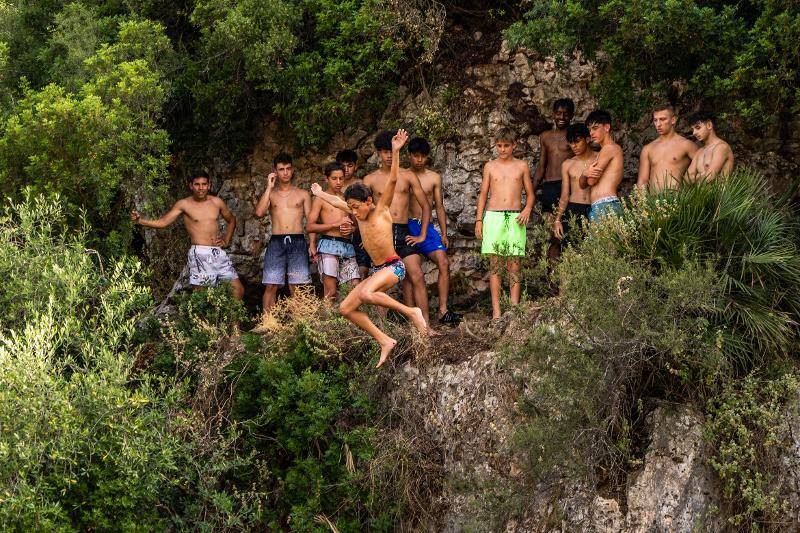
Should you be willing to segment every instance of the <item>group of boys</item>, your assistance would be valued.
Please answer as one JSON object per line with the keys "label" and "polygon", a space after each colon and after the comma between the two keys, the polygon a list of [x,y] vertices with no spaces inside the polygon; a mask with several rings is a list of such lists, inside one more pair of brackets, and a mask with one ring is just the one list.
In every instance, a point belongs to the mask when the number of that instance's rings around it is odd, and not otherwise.
{"label": "group of boys", "polygon": [[[344,150],[324,169],[326,188],[312,183],[311,193],[294,185],[292,159],[288,154],[279,153],[255,210],[256,217],[270,216],[272,233],[265,253],[262,282],[265,286],[263,308],[266,313],[276,302],[280,286],[288,285],[289,291],[311,282],[309,260],[316,261],[326,300],[336,302],[339,284],[350,283],[354,286],[338,306],[342,314],[377,340],[381,350],[378,367],[386,361],[397,342],[380,330],[360,308],[364,303],[393,310],[405,316],[424,335],[435,335],[429,314],[427,289],[422,270],[422,255],[438,264],[439,323],[456,325],[461,317],[447,308],[449,285],[448,243],[441,176],[427,167],[431,148],[427,140],[417,137],[409,143],[410,168],[400,169],[400,151],[409,138],[403,129],[379,134],[374,142],[381,166],[360,180],[356,177],[358,157],[353,150]],[[555,257],[568,236],[568,221],[593,222],[622,210],[617,193],[623,174],[623,152],[611,135],[611,115],[602,109],[590,112],[583,123],[572,123],[575,105],[567,98],[554,102],[554,129],[541,134],[541,158],[532,180],[528,163],[515,157],[516,137],[510,129],[501,129],[493,139],[498,158],[485,163],[476,214],[475,234],[490,262],[490,288],[493,318],[500,318],[501,270],[510,273],[510,302],[520,303],[520,258],[526,254],[526,227],[533,210],[536,190],[541,182],[541,206],[554,232],[549,254]],[[230,281],[234,297],[242,298],[244,289],[224,249],[230,242],[237,221],[223,201],[208,194],[210,182],[205,172],[191,177],[192,196],[180,200],[159,220],[146,220],[133,210],[131,219],[150,228],[165,228],[182,214],[192,242],[188,257],[191,286],[200,288]],[[687,172],[690,179],[730,172],[734,161],[730,147],[716,135],[712,115],[698,114],[691,119],[694,135],[704,144],[701,149],[675,132],[676,116],[671,106],[655,109],[654,122],[660,137],[645,147],[641,155],[638,184],[656,193],[679,184]],[[403,280],[403,304],[385,293]],[[436,211],[441,234],[431,222],[432,206]],[[224,236],[220,237],[218,217],[227,221]]]}

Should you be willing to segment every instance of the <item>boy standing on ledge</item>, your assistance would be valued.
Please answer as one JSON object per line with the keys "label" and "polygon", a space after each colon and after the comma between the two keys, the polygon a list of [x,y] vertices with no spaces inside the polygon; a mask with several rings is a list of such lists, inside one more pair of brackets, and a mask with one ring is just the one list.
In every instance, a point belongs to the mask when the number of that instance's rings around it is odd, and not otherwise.
{"label": "boy standing on ledge", "polygon": [[[234,298],[242,300],[244,288],[229,258],[223,248],[230,244],[236,225],[236,218],[222,199],[209,194],[210,181],[207,173],[202,171],[195,174],[189,181],[189,187],[192,192],[192,196],[178,200],[170,211],[157,220],[146,220],[135,210],[131,212],[131,220],[143,226],[158,229],[165,228],[175,222],[180,215],[184,215],[184,223],[192,243],[188,255],[188,263],[190,274],[190,283],[194,290],[217,285],[220,280],[230,282]],[[221,215],[227,223],[225,237],[220,237],[218,220]]]}
{"label": "boy standing on ledge", "polygon": [[334,195],[325,193],[317,183],[311,185],[312,194],[344,212],[355,216],[366,249],[374,265],[370,276],[356,286],[341,303],[339,308],[342,315],[369,334],[380,344],[381,352],[377,368],[385,363],[397,342],[378,328],[360,308],[364,304],[371,304],[394,310],[402,314],[413,323],[421,333],[428,334],[428,329],[421,309],[417,307],[408,307],[385,294],[386,290],[395,285],[405,277],[405,265],[394,248],[393,218],[390,210],[398,177],[400,150],[408,138],[406,131],[400,129],[391,141],[392,159],[390,172],[380,199],[375,204],[371,189],[363,183],[355,183],[345,191],[344,200]]}
{"label": "boy standing on ledge", "polygon": [[[519,304],[521,293],[521,284],[519,279],[520,257],[525,255],[526,247],[526,228],[535,200],[528,163],[513,157],[513,151],[516,145],[516,137],[510,129],[504,128],[498,132],[494,142],[499,158],[490,161],[484,166],[482,182],[477,207],[475,227],[476,237],[482,241],[481,253],[490,256],[490,289],[492,304],[492,318],[497,319],[501,317],[500,296],[502,281],[499,268],[501,261],[510,273],[510,300],[513,305]],[[526,195],[526,202],[523,209],[521,199],[523,188]]]}
{"label": "boy standing on ledge", "polygon": [[613,139],[611,132],[611,115],[603,110],[595,110],[586,117],[586,124],[589,128],[591,140],[601,148],[596,159],[583,173],[580,178],[579,184],[582,189],[590,189],[590,196],[591,204],[588,215],[589,221],[593,223],[611,214],[619,216],[622,212],[621,203],[617,195],[618,189],[622,179],[623,171],[623,153],[621,148]]}

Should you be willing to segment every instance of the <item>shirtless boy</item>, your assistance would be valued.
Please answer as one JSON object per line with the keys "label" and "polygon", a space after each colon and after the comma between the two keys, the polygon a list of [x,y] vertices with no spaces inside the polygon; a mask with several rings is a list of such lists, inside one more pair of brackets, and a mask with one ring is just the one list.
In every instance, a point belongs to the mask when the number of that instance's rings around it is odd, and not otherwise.
{"label": "shirtless boy", "polygon": [[696,152],[688,169],[688,179],[695,180],[701,178],[712,180],[718,175],[727,176],[732,170],[734,163],[734,155],[729,144],[716,135],[716,120],[712,113],[702,111],[693,114],[688,121],[692,126],[694,137],[704,145]]}
{"label": "shirtless boy", "polygon": [[667,189],[677,188],[692,160],[698,147],[691,141],[678,134],[675,130],[677,119],[673,106],[667,104],[656,107],[653,111],[653,122],[658,133],[658,138],[646,145],[642,150],[639,163],[637,186],[641,188],[647,187],[651,193],[657,194]]}
{"label": "shirtless boy", "polygon": [[[569,225],[573,223],[580,227],[587,221],[591,202],[589,189],[580,188],[580,179],[591,164],[597,160],[597,155],[590,148],[590,131],[583,122],[569,125],[566,131],[566,139],[575,155],[562,163],[562,186],[559,204],[555,215],[554,230],[555,236],[565,244],[567,240],[565,236],[569,233]],[[573,219],[562,220],[565,215]]]}
{"label": "shirtless boy", "polygon": [[[396,183],[392,190],[395,198],[386,204],[390,206],[393,222],[393,230],[394,248],[403,261],[407,270],[407,277],[412,287],[414,304],[422,309],[426,324],[430,324],[429,317],[427,290],[421,266],[421,259],[415,245],[425,241],[431,214],[430,205],[416,175],[409,171],[399,171]],[[381,167],[364,178],[363,183],[370,188],[376,201],[380,202],[387,188],[390,177],[390,172],[395,156],[392,146],[392,132],[384,131],[375,138],[374,145],[380,156]],[[410,235],[408,228],[409,210],[412,194],[422,209],[420,233],[417,237]],[[407,306],[412,302],[406,302]]]}
{"label": "shirtless boy", "polygon": [[[216,285],[221,281],[230,282],[233,297],[242,300],[244,288],[227,254],[223,249],[230,244],[236,225],[236,218],[220,198],[209,194],[210,181],[207,173],[202,171],[195,174],[189,181],[189,186],[192,196],[178,200],[167,213],[157,220],[144,219],[136,210],[131,212],[131,219],[142,226],[159,229],[169,227],[181,214],[191,240],[191,246],[188,253],[188,263],[190,275],[190,283],[194,290]],[[220,215],[227,222],[225,235],[220,237],[219,219]]]}
{"label": "shirtless boy", "polygon": [[[499,131],[495,138],[495,145],[499,158],[490,161],[484,166],[483,175],[477,206],[475,228],[476,237],[482,241],[481,253],[490,256],[490,287],[493,320],[501,317],[500,298],[502,283],[499,267],[502,262],[510,274],[510,300],[513,305],[519,304],[521,293],[521,285],[518,274],[520,267],[520,257],[526,254],[526,227],[535,201],[529,167],[527,163],[514,157],[513,152],[516,145],[516,137],[511,130],[504,128]],[[522,209],[521,198],[523,188],[526,195],[526,204]]]}
{"label": "shirtless boy", "polygon": [[288,154],[280,153],[274,158],[274,171],[268,175],[266,189],[255,208],[255,215],[260,218],[269,213],[271,221],[271,237],[264,258],[262,282],[265,286],[262,304],[265,314],[277,302],[277,290],[288,282],[290,294],[294,294],[295,286],[311,283],[309,267],[309,256],[313,256],[316,251],[307,245],[303,232],[303,218],[309,219],[311,200],[309,193],[291,184],[293,173],[292,158]]}
{"label": "shirtless boy", "polygon": [[[408,147],[410,159],[410,169],[418,178],[429,205],[434,205],[442,233],[438,232],[432,222],[429,222],[425,241],[416,245],[418,250],[438,266],[438,278],[437,282],[439,302],[439,322],[443,324],[456,325],[462,316],[448,310],[447,306],[449,291],[449,262],[446,251],[449,245],[447,235],[447,217],[443,206],[442,191],[442,180],[441,175],[427,168],[431,147],[427,140],[420,137],[415,137],[410,140]],[[410,206],[410,215],[408,226],[410,234],[415,237],[421,234],[422,209],[417,201],[413,199]],[[407,303],[413,300],[413,296],[405,292],[412,292],[404,286],[404,297]]]}
{"label": "shirtless boy", "polygon": [[[340,164],[344,172],[344,181],[341,189],[344,191],[351,185],[359,180],[356,176],[356,171],[358,167],[358,155],[354,150],[348,149],[339,151],[336,155],[336,162]],[[367,277],[371,264],[369,256],[363,247],[361,236],[357,229],[353,220],[349,219],[348,221],[353,229],[351,235],[352,241],[355,251],[355,258],[358,266],[360,278],[363,279]],[[342,229],[345,229],[343,225]]]}
{"label": "shirtless boy", "polygon": [[623,169],[623,153],[621,147],[613,140],[611,132],[611,117],[608,112],[601,110],[595,110],[587,116],[586,121],[593,143],[600,147],[596,161],[588,166],[580,178],[579,184],[582,189],[590,188],[590,198],[591,204],[588,215],[589,222],[595,222],[610,214],[621,215],[621,205],[617,192],[622,179]]}
{"label": "shirtless boy", "polygon": [[394,216],[391,209],[394,200],[398,198],[394,190],[398,182],[399,152],[409,136],[401,128],[390,142],[392,156],[389,174],[384,183],[383,193],[377,203],[368,185],[356,182],[345,191],[345,201],[337,196],[323,192],[319,184],[313,184],[310,189],[314,195],[344,212],[355,216],[366,249],[374,264],[370,276],[356,286],[341,303],[339,308],[342,315],[373,337],[380,344],[381,352],[377,367],[385,363],[397,342],[378,328],[360,308],[362,304],[370,304],[397,311],[409,319],[420,332],[427,333],[428,329],[421,309],[408,307],[385,294],[386,290],[395,285],[405,277],[406,271],[403,260],[398,256],[393,244],[395,231]]}
{"label": "shirtless boy", "polygon": [[[306,228],[308,232],[318,234],[316,253],[318,269],[323,282],[324,296],[330,303],[335,303],[339,285],[353,281],[357,283],[360,278],[353,245],[349,237],[352,228],[349,216],[320,198],[313,198]],[[340,164],[335,162],[327,165],[324,170],[327,183],[326,193],[344,199],[343,190],[344,172]]]}
{"label": "shirtless boy", "polygon": [[[548,225],[552,222],[555,206],[559,203],[562,187],[562,178],[561,169],[562,163],[573,155],[565,137],[566,129],[574,117],[574,102],[568,98],[562,98],[555,101],[552,107],[554,122],[554,129],[543,132],[540,136],[541,153],[539,162],[533,176],[533,187],[536,192],[541,185],[541,194],[537,192],[541,203],[541,210]],[[553,235],[548,252],[548,256],[552,261],[558,257],[560,250],[560,241]]]}

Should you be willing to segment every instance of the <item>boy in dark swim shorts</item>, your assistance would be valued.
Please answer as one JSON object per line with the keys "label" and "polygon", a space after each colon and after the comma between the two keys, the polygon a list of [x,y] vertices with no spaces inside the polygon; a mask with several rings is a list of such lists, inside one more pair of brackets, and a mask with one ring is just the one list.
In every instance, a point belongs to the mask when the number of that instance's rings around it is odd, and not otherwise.
{"label": "boy in dark swim shorts", "polygon": [[553,229],[554,235],[561,240],[562,249],[568,244],[571,237],[577,232],[578,228],[569,226],[573,222],[581,227],[588,219],[590,208],[590,190],[580,188],[580,180],[585,170],[597,159],[597,155],[590,149],[590,131],[584,123],[574,123],[567,128],[566,137],[572,151],[576,155],[562,163],[562,189]]}
{"label": "boy in dark swim shorts", "polygon": [[406,277],[405,266],[394,248],[391,206],[398,177],[400,149],[409,137],[401,128],[391,140],[392,164],[386,185],[379,201],[374,203],[371,189],[363,183],[354,183],[345,191],[344,200],[335,195],[325,193],[318,184],[313,184],[311,190],[314,195],[344,212],[355,216],[366,249],[375,265],[370,276],[357,285],[339,305],[340,312],[349,320],[373,337],[379,344],[381,349],[378,367],[385,363],[397,342],[378,328],[360,308],[364,304],[372,304],[397,311],[409,319],[421,333],[430,334],[421,309],[417,307],[409,307],[391,298],[384,292]]}

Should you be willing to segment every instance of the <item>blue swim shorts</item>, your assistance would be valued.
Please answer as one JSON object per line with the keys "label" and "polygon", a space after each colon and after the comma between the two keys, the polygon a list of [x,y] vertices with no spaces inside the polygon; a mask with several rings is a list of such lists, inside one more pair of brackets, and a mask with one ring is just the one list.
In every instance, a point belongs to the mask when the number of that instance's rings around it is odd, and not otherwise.
{"label": "blue swim shorts", "polygon": [[307,284],[311,283],[309,264],[308,247],[303,234],[283,234],[271,236],[264,258],[262,285],[283,285],[287,283],[291,285]]}
{"label": "blue swim shorts", "polygon": [[593,223],[598,221],[607,216],[612,215],[620,216],[622,212],[621,204],[619,198],[615,196],[609,196],[600,199],[592,203],[588,215],[589,221]]}
{"label": "blue swim shorts", "polygon": [[[434,226],[432,222],[429,222],[426,238],[423,242],[416,245],[418,251],[427,256],[438,250],[446,251],[446,249],[442,242],[441,236]],[[410,235],[415,237],[421,235],[421,221],[418,219],[408,219],[408,228]]]}
{"label": "blue swim shorts", "polygon": [[406,273],[406,269],[402,260],[399,256],[395,256],[388,259],[382,264],[373,266],[369,272],[370,276],[382,269],[387,268],[391,269],[393,273],[397,276],[399,281],[402,281],[405,277]]}

